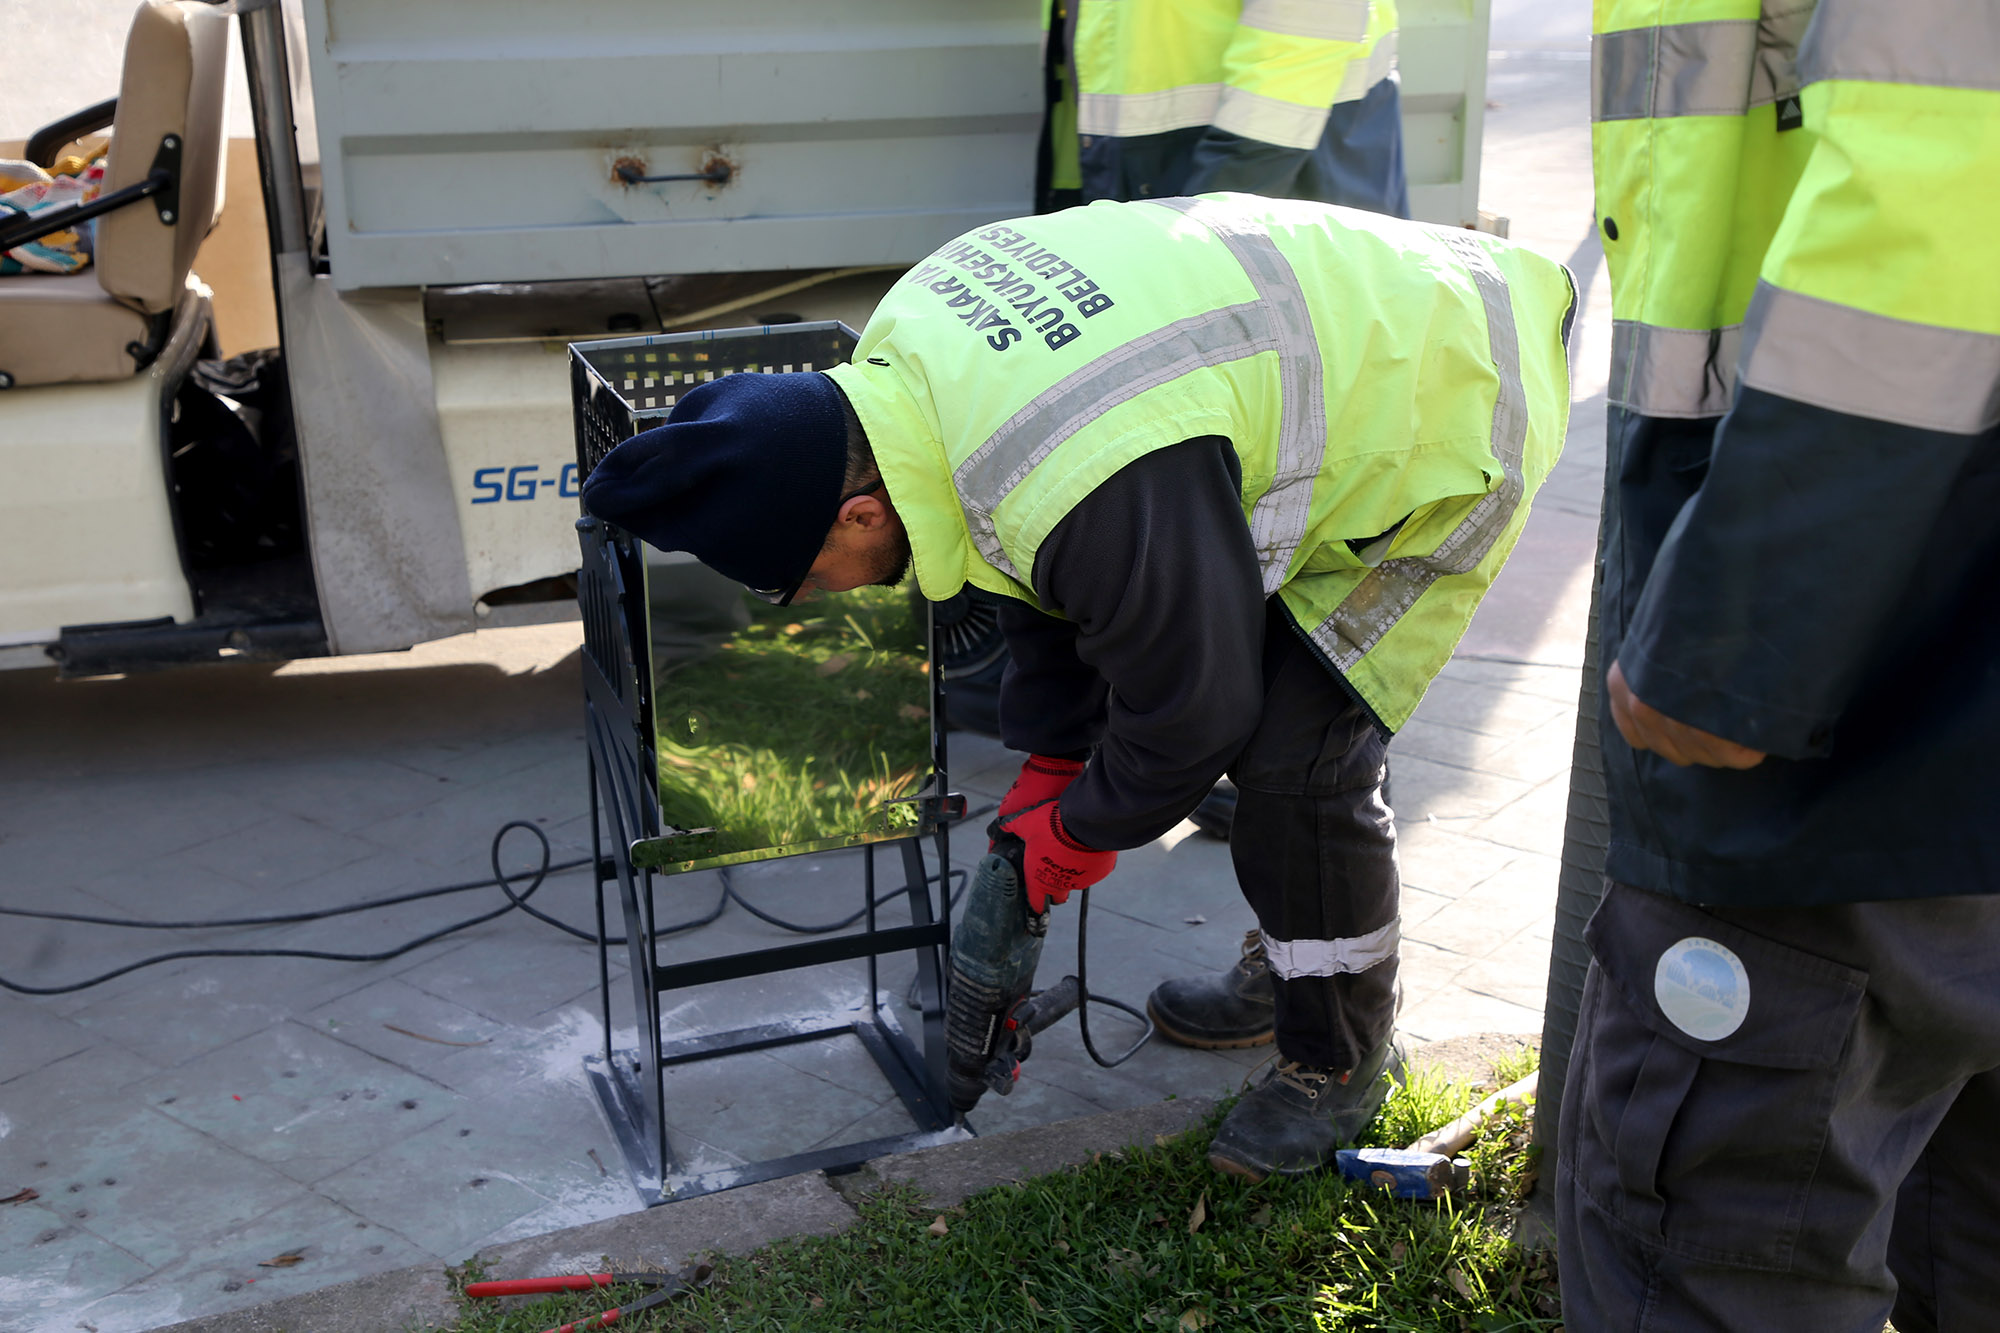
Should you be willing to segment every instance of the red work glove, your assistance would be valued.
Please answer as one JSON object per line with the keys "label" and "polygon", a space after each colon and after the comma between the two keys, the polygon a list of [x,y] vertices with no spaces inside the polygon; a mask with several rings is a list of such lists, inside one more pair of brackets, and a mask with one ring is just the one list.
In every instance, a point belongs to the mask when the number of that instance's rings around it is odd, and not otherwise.
{"label": "red work glove", "polygon": [[1031,754],[1023,764],[1018,776],[1003,798],[994,817],[996,822],[1004,822],[1025,809],[1057,798],[1085,767],[1082,761]]}
{"label": "red work glove", "polygon": [[1071,836],[1062,826],[1058,802],[1052,799],[1022,811],[999,825],[1001,830],[1022,840],[1025,846],[1022,862],[1025,873],[1025,888],[1031,912],[1044,913],[1050,900],[1062,904],[1072,891],[1089,888],[1107,876],[1116,865],[1117,852],[1092,849]]}

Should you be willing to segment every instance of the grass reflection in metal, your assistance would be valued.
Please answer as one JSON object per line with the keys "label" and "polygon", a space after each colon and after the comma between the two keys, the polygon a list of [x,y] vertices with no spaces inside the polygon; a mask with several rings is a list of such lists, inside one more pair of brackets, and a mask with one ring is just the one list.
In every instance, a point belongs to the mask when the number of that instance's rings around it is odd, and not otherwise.
{"label": "grass reflection in metal", "polygon": [[[922,634],[905,593],[894,589],[869,588],[780,609],[742,595],[734,630],[710,635],[700,649],[656,653],[656,756],[663,837],[634,846],[634,861],[664,871],[683,871],[921,834],[927,821],[916,799],[931,775],[931,688]],[[669,598],[654,596],[655,642],[662,638],[659,619]]]}

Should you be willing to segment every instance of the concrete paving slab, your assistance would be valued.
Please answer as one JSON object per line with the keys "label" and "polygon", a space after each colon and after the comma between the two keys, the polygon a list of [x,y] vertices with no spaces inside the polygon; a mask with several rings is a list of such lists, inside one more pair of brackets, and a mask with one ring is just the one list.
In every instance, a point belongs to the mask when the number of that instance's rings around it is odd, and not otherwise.
{"label": "concrete paving slab", "polygon": [[0,1085],[37,1070],[96,1045],[102,1040],[101,1036],[48,1011],[11,996],[0,996],[0,1030],[6,1033],[5,1043],[0,1043]]}
{"label": "concrete paving slab", "polygon": [[[194,1314],[243,1311],[380,1271],[385,1267],[440,1266],[438,1258],[391,1231],[321,1198],[308,1195],[260,1217],[212,1251],[171,1264],[118,1291],[79,1306],[69,1327],[91,1326],[103,1333],[147,1329]],[[265,1266],[292,1253],[302,1256],[295,1265]]]}
{"label": "concrete paving slab", "polygon": [[47,1207],[71,1227],[117,1246],[155,1268],[221,1243],[257,1217],[303,1195],[302,1188],[281,1173],[187,1127],[131,1096],[68,1105],[63,1115],[45,1114],[19,1120],[8,1140],[10,1152],[29,1162],[47,1162],[25,1182],[40,1190]]}
{"label": "concrete paving slab", "polygon": [[379,850],[377,845],[291,813],[280,813],[197,845],[187,852],[188,859],[257,891],[281,888],[371,856]]}
{"label": "concrete paving slab", "polygon": [[1421,1042],[1439,1040],[1474,1032],[1534,1033],[1540,1030],[1542,1015],[1540,1007],[1525,1006],[1456,986],[1446,986],[1419,1003],[1406,1006],[1398,1021],[1400,1031]]}
{"label": "concrete paving slab", "polygon": [[360,1161],[393,1139],[414,1134],[452,1114],[463,1099],[433,1079],[426,1078],[297,1023],[281,1023],[140,1083],[137,1090],[162,1113],[306,1185]]}
{"label": "concrete paving slab", "polygon": [[883,1077],[874,1092],[857,1092],[760,1052],[750,1052],[675,1066],[666,1071],[665,1101],[668,1123],[749,1161],[781,1156],[819,1140],[893,1099],[893,1090]]}
{"label": "concrete paving slab", "polygon": [[0,1208],[0,1254],[7,1256],[6,1273],[0,1276],[0,1333],[35,1333],[52,1327],[69,1328],[73,1314],[94,1298],[129,1286],[154,1272],[156,1266],[68,1222],[54,1210],[36,1203]]}
{"label": "concrete paving slab", "polygon": [[[395,1143],[316,1184],[315,1192],[370,1220],[391,1219],[402,1234],[422,1237],[425,1248],[453,1262],[463,1258],[479,1239],[547,1202],[543,1197],[509,1177],[518,1160],[486,1149],[484,1139],[460,1138],[457,1125],[448,1120]],[[425,1182],[421,1190],[411,1190],[413,1179]]]}
{"label": "concrete paving slab", "polygon": [[[329,998],[367,984],[370,978],[350,964],[278,958],[233,958],[189,965],[181,970],[147,969],[139,985],[71,1012],[72,1021],[161,1065],[178,1065],[264,1028],[286,1020],[295,1009],[308,1009]],[[252,941],[233,941],[230,947],[263,947]],[[186,1021],[189,1010],[200,1012],[200,1023]]]}
{"label": "concrete paving slab", "polygon": [[363,1333],[448,1328],[455,1324],[459,1308],[444,1270],[440,1266],[426,1265],[397,1269],[247,1309],[203,1316],[172,1326],[182,1333]]}
{"label": "concrete paving slab", "polygon": [[598,994],[596,946],[568,938],[530,921],[538,933],[528,934],[518,929],[467,943],[445,955],[398,969],[397,975],[411,986],[500,1022],[516,1024]]}
{"label": "concrete paving slab", "polygon": [[1421,819],[1397,820],[1398,859],[1402,882],[1456,898],[1518,857],[1519,849],[1502,846],[1482,838],[1474,838],[1441,823]]}
{"label": "concrete paving slab", "polygon": [[490,1018],[430,994],[392,976],[315,1008],[298,1020],[329,1037],[404,1068],[450,1084],[442,1069],[463,1051],[491,1043],[509,1027]]}

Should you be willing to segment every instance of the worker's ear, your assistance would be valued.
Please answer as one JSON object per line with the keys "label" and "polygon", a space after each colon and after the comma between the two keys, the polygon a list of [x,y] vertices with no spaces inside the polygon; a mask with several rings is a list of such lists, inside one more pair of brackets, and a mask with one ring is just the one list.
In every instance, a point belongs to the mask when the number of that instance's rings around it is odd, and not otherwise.
{"label": "worker's ear", "polygon": [[891,513],[890,509],[879,491],[849,498],[839,510],[836,519],[836,527],[853,525],[863,532],[872,532],[886,526]]}

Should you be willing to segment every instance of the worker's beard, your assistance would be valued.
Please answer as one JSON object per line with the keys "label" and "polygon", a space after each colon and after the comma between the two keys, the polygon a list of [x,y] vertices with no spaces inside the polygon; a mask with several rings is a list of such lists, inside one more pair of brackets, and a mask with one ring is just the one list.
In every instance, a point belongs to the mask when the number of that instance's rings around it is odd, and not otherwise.
{"label": "worker's beard", "polygon": [[871,570],[870,585],[892,587],[901,584],[907,576],[912,562],[912,547],[906,533],[898,532],[892,544],[881,551],[878,559]]}

